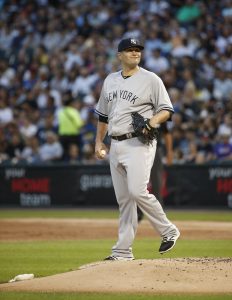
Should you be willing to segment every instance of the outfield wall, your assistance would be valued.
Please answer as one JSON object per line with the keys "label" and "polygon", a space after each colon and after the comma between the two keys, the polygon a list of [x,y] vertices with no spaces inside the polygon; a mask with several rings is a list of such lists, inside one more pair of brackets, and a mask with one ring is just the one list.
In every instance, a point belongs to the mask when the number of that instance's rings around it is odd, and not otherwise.
{"label": "outfield wall", "polygon": [[[83,165],[52,164],[46,165],[31,166],[27,165],[0,166],[0,207],[44,207],[71,206],[75,207],[102,206],[116,206],[116,202],[109,167],[108,165]],[[162,192],[165,206],[181,208],[196,207],[203,207],[232,208],[232,164],[226,164],[220,165],[204,165],[198,166],[182,165],[167,167],[164,172]]]}

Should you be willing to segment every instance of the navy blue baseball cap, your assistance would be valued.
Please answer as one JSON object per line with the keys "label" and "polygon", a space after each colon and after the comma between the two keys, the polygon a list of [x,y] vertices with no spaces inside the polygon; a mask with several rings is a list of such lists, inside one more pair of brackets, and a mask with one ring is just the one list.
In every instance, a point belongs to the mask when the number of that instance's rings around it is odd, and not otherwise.
{"label": "navy blue baseball cap", "polygon": [[129,48],[135,47],[140,49],[143,50],[144,48],[144,47],[141,42],[137,39],[133,38],[129,38],[121,40],[118,46],[118,52],[121,52]]}

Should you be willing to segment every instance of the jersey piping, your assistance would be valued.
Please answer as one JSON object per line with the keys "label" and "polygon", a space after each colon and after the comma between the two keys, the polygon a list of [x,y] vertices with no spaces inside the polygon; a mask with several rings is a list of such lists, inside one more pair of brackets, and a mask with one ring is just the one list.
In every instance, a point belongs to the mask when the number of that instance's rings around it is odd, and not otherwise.
{"label": "jersey piping", "polygon": [[108,117],[108,115],[102,113],[96,109],[95,108],[95,112],[99,115],[104,117]]}

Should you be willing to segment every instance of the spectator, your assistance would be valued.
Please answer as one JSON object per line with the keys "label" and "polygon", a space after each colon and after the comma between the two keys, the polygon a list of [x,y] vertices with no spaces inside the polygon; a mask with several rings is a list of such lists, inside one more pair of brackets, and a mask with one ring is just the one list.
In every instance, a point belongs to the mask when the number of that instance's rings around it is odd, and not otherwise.
{"label": "spectator", "polygon": [[225,71],[221,70],[216,70],[216,76],[214,80],[213,81],[213,96],[218,100],[229,100],[229,98],[232,92],[232,79],[228,77]]}
{"label": "spectator", "polygon": [[199,142],[197,148],[197,152],[196,163],[198,164],[207,163],[214,160],[214,157],[213,146],[211,143],[209,135],[206,133],[205,133],[200,137]]}
{"label": "spectator", "polygon": [[222,123],[219,125],[218,130],[218,135],[227,135],[231,137],[232,135],[232,116],[230,112],[230,114],[228,113],[224,115]]}
{"label": "spectator", "polygon": [[169,66],[168,60],[164,57],[161,54],[161,50],[157,48],[153,51],[153,55],[152,56],[147,58],[147,59],[145,62],[146,67],[148,68],[152,71],[157,74],[159,74],[163,73],[163,72],[168,70]]}
{"label": "spectator", "polygon": [[80,73],[79,75],[75,81],[72,88],[72,93],[73,97],[77,97],[78,95],[81,99],[82,98],[90,93],[92,87],[98,78],[97,74],[90,75],[86,67],[82,67],[81,69],[80,67]]}
{"label": "spectator", "polygon": [[76,44],[72,43],[71,43],[68,48],[68,51],[66,55],[66,61],[64,65],[66,71],[70,71],[74,66],[83,66],[83,60]]}
{"label": "spectator", "polygon": [[6,138],[4,134],[3,130],[0,126],[0,165],[3,162],[8,160],[9,158],[9,156],[6,151],[7,151],[7,143]]}
{"label": "spectator", "polygon": [[43,143],[46,141],[46,132],[51,131],[57,134],[58,133],[58,129],[55,123],[54,116],[55,115],[51,113],[47,113],[44,117],[44,118],[40,120],[40,124],[38,126],[37,136],[41,145]]}
{"label": "spectator", "polygon": [[13,113],[12,109],[8,106],[7,99],[7,91],[3,89],[0,89],[0,126],[2,126],[6,125],[12,121],[13,121]]}
{"label": "spectator", "polygon": [[196,4],[195,4],[193,0],[187,0],[184,5],[180,8],[177,14],[177,18],[179,22],[186,23],[192,22],[193,21],[200,16],[201,12],[199,6]]}
{"label": "spectator", "polygon": [[6,153],[11,160],[17,162],[21,160],[22,152],[24,148],[25,145],[23,140],[19,132],[17,132],[12,135],[10,140],[6,149]]}
{"label": "spectator", "polygon": [[21,158],[27,161],[27,162],[31,164],[40,163],[41,161],[39,150],[39,141],[36,136],[32,136],[26,140],[26,145],[22,151],[21,156]]}
{"label": "spectator", "polygon": [[67,162],[71,164],[76,164],[80,162],[81,160],[79,148],[76,144],[70,144],[68,150]]}
{"label": "spectator", "polygon": [[229,143],[229,140],[230,136],[229,132],[227,133],[225,132],[219,136],[219,140],[218,141],[215,145],[214,150],[215,158],[220,161],[231,161],[232,159],[232,144]]}
{"label": "spectator", "polygon": [[88,114],[87,120],[86,120],[85,124],[82,129],[82,138],[83,144],[93,144],[95,141],[96,133],[97,119],[93,109],[89,109]]}
{"label": "spectator", "polygon": [[39,152],[39,156],[42,162],[43,161],[48,162],[57,161],[61,159],[62,158],[63,150],[61,145],[59,141],[58,142],[58,137],[54,132],[50,131],[49,130],[46,134],[46,142],[40,147]]}
{"label": "spectator", "polygon": [[59,111],[58,116],[58,131],[60,139],[64,152],[64,157],[66,160],[68,153],[68,149],[70,144],[76,144],[79,148],[79,150],[82,146],[81,133],[81,129],[84,125],[79,112],[76,107],[77,103],[77,101],[75,101],[71,95],[71,93],[67,93],[65,98],[64,99],[64,107]]}
{"label": "spectator", "polygon": [[21,134],[24,139],[29,138],[36,135],[37,131],[37,126],[33,124],[27,116],[23,116],[25,117],[21,119],[21,124],[19,129]]}

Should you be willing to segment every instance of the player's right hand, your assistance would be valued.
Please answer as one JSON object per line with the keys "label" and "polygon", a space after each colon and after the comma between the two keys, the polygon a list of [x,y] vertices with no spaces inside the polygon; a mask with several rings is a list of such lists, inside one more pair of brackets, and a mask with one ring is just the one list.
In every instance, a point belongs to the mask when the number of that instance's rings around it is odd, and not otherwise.
{"label": "player's right hand", "polygon": [[99,159],[104,159],[107,153],[107,148],[104,143],[96,143],[95,150],[95,156]]}

